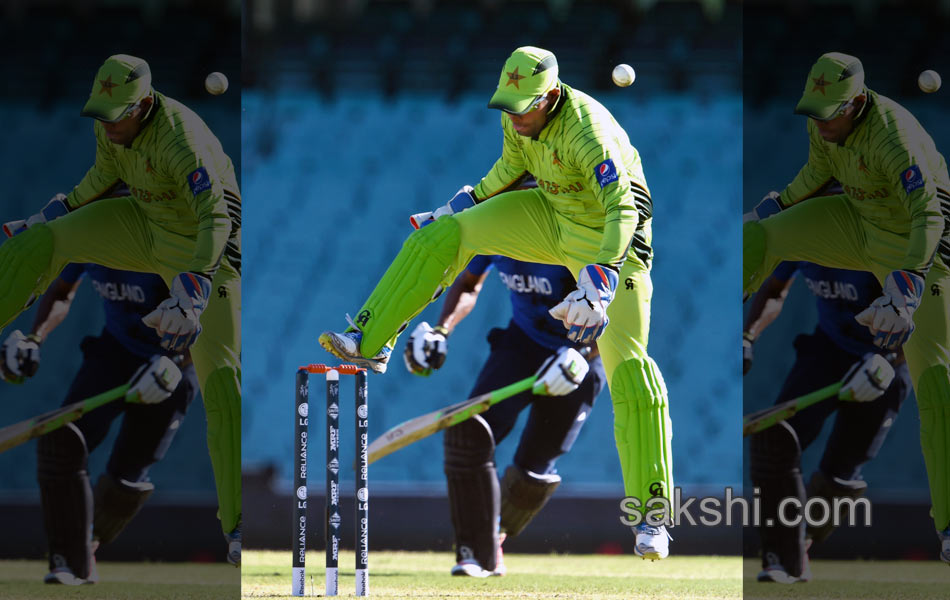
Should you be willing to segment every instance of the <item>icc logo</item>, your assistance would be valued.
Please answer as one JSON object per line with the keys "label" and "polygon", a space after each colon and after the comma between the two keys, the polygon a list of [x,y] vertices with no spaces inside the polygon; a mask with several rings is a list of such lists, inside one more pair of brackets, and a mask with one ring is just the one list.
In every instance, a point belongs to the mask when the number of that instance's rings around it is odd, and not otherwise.
{"label": "icc logo", "polygon": [[358,416],[362,419],[368,418],[367,417],[368,412],[367,410],[367,406],[365,405],[360,405],[358,409]]}
{"label": "icc logo", "polygon": [[360,502],[366,502],[368,498],[368,492],[367,488],[364,487],[359,489],[357,493],[357,497]]}
{"label": "icc logo", "polygon": [[297,497],[301,500],[306,500],[307,498],[307,490],[306,486],[301,486],[297,488],[296,493]]}
{"label": "icc logo", "polygon": [[298,406],[298,414],[302,417],[307,417],[309,411],[308,404],[304,402],[299,405]]}
{"label": "icc logo", "polygon": [[327,410],[328,416],[332,419],[337,419],[339,415],[339,409],[337,403],[332,403]]}

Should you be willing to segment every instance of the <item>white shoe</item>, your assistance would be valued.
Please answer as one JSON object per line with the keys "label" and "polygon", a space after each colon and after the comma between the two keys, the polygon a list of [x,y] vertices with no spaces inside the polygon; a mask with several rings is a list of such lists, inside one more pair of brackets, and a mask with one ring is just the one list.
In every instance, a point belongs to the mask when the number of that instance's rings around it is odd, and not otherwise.
{"label": "white shoe", "polygon": [[656,560],[668,557],[669,553],[669,542],[671,538],[668,533],[664,524],[657,527],[649,525],[645,523],[642,523],[635,528],[636,534],[636,541],[634,551],[636,555],[646,559]]}
{"label": "white shoe", "polygon": [[456,576],[466,576],[480,578],[490,577],[495,573],[482,568],[478,561],[472,558],[460,560],[451,570],[451,575]]}
{"label": "white shoe", "polygon": [[319,343],[328,352],[346,362],[369,369],[377,373],[385,373],[391,353],[391,348],[384,346],[376,356],[364,358],[360,351],[360,345],[363,333],[359,331],[349,331],[344,333],[324,332],[319,337]]}
{"label": "white shoe", "polygon": [[942,532],[938,532],[938,535],[941,541],[941,546],[940,559],[944,562],[950,564],[950,526]]}
{"label": "white shoe", "polygon": [[768,562],[766,567],[757,575],[757,581],[762,582],[770,582],[784,584],[803,583],[809,581],[811,578],[810,566],[807,555],[805,555],[802,575],[797,577],[790,575],[782,565],[777,555],[773,552],[769,552],[765,555]]}
{"label": "white shoe", "polygon": [[[85,579],[76,576],[70,568],[66,564],[65,558],[57,554],[54,557],[54,563],[58,565],[43,577],[43,582],[47,584],[57,584],[75,586],[87,584],[93,584],[98,582],[98,576],[94,554],[90,559],[90,569],[89,576]],[[93,553],[99,542],[94,542]]]}

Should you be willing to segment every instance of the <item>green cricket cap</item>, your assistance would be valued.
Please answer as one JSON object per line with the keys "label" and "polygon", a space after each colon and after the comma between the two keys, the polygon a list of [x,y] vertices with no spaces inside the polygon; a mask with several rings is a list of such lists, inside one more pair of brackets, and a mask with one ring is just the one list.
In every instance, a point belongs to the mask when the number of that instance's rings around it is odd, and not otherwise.
{"label": "green cricket cap", "polygon": [[145,60],[130,55],[118,54],[109,57],[97,72],[89,98],[82,110],[81,115],[112,123],[122,117],[128,108],[151,94],[151,71]]}
{"label": "green cricket cap", "polygon": [[795,113],[823,120],[830,118],[842,104],[853,99],[865,89],[863,65],[858,58],[843,53],[831,52],[821,56],[811,69],[807,79],[803,94],[795,109]]}
{"label": "green cricket cap", "polygon": [[539,97],[556,87],[558,80],[558,67],[556,58],[552,52],[537,47],[525,46],[516,49],[506,61],[501,73],[497,88],[490,100],[488,107],[515,114],[524,114]]}

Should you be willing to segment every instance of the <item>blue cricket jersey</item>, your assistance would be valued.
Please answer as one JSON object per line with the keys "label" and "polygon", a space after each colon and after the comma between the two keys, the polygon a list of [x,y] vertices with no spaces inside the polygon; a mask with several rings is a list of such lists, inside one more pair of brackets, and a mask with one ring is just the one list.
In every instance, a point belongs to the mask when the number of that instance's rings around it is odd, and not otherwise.
{"label": "blue cricket jersey", "polygon": [[545,348],[555,350],[563,345],[581,349],[581,345],[571,342],[566,337],[567,331],[562,322],[551,317],[548,311],[561,301],[569,293],[576,289],[576,281],[568,269],[559,265],[548,265],[524,262],[501,256],[477,256],[468,264],[467,271],[478,277],[492,267],[496,269],[503,284],[509,289],[512,306],[512,321],[534,341]]}
{"label": "blue cricket jersey", "polygon": [[113,336],[131,353],[146,358],[156,354],[174,356],[174,354],[160,347],[160,338],[154,329],[144,324],[141,319],[169,297],[169,290],[162,278],[154,274],[116,270],[93,264],[69,264],[60,275],[60,279],[72,285],[84,275],[89,279],[92,286],[102,299],[105,312],[105,330]]}
{"label": "blue cricket jersey", "polygon": [[825,333],[842,349],[852,354],[860,356],[868,352],[882,352],[873,343],[873,337],[867,327],[855,321],[855,315],[867,308],[873,301],[882,295],[882,288],[873,274],[866,272],[831,268],[804,261],[796,262],[785,261],[774,270],[774,276],[778,279],[784,281],[791,279],[796,271],[802,275],[807,286],[817,299],[818,327]]}

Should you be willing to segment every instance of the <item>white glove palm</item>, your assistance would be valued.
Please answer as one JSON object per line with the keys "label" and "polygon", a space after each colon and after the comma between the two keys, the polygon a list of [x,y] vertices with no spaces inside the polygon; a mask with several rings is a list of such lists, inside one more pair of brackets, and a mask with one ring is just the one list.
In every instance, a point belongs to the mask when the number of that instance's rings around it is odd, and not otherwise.
{"label": "white glove palm", "polygon": [[914,330],[913,314],[920,302],[924,284],[924,279],[918,275],[905,271],[894,271],[885,278],[882,296],[873,301],[870,307],[855,316],[857,322],[868,327],[874,336],[874,344],[879,347],[891,350],[899,348],[907,341]]}
{"label": "white glove palm", "polygon": [[22,232],[35,225],[53,220],[68,213],[69,211],[66,201],[66,197],[63,193],[58,193],[48,202],[40,212],[31,216],[24,220],[17,220],[4,223],[3,230],[8,237],[12,237]]}
{"label": "white glove palm", "polygon": [[410,373],[422,376],[429,376],[433,370],[437,370],[444,364],[447,353],[447,343],[445,330],[441,328],[432,328],[426,321],[419,323],[410,336],[403,355],[406,366]]}
{"label": "white glove palm", "polygon": [[586,376],[589,370],[589,365],[585,358],[576,350],[567,346],[557,349],[559,350],[545,361],[536,373],[537,379],[532,388],[533,394],[551,396],[561,396],[569,394],[577,389]]}
{"label": "white glove palm", "polygon": [[575,343],[588,344],[600,337],[609,322],[606,311],[614,296],[618,281],[618,274],[611,269],[596,264],[587,266],[581,271],[577,285],[578,289],[568,294],[562,302],[548,311],[556,319],[561,320],[568,331],[567,338]]}
{"label": "white glove palm", "polygon": [[838,395],[841,400],[860,402],[869,402],[878,398],[883,394],[893,381],[895,374],[893,367],[887,359],[879,354],[873,353],[868,353],[859,361],[852,366],[842,380],[843,383]]}
{"label": "white glove palm", "polygon": [[40,353],[38,338],[32,335],[26,336],[19,330],[13,330],[2,344],[2,362],[0,362],[0,378],[9,383],[22,384],[25,379],[33,376],[39,367]]}
{"label": "white glove palm", "polygon": [[167,356],[155,355],[138,369],[129,381],[130,387],[125,396],[127,401],[148,404],[157,404],[170,397],[182,379],[182,374],[178,366]]}
{"label": "white glove palm", "polygon": [[162,339],[160,343],[162,348],[174,352],[182,352],[193,344],[201,331],[200,316],[207,304],[211,283],[208,278],[192,273],[181,273],[174,279],[168,299],[159,304],[157,308],[141,319],[143,323],[157,330]]}
{"label": "white glove palm", "polygon": [[410,216],[410,222],[416,230],[431,223],[442,216],[458,213],[470,208],[476,204],[476,200],[473,193],[473,188],[468,185],[464,185],[444,206],[440,207],[435,210],[414,214]]}

